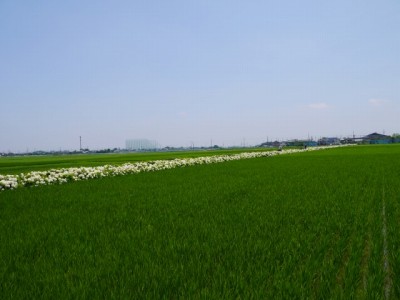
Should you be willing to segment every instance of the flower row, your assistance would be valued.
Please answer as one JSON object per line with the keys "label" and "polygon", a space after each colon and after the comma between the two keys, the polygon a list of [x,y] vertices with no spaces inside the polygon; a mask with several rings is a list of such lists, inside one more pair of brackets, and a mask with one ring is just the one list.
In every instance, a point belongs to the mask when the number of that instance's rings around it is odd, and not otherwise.
{"label": "flower row", "polygon": [[73,181],[77,181],[105,177],[155,171],[195,165],[218,163],[228,161],[273,156],[277,155],[325,149],[334,147],[333,145],[328,147],[316,147],[304,149],[291,149],[279,151],[247,152],[231,155],[221,155],[181,159],[165,160],[161,160],[145,162],[128,163],[116,166],[111,165],[107,165],[95,167],[77,167],[58,169],[53,169],[45,171],[33,171],[28,173],[17,175],[0,175],[0,191],[4,190],[13,189],[24,186],[36,186],[54,184],[61,184]]}

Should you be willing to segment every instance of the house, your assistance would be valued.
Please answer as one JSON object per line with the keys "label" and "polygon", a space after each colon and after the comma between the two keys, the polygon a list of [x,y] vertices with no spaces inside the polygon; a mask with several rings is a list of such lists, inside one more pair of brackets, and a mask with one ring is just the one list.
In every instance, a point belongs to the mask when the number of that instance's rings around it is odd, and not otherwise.
{"label": "house", "polygon": [[392,138],[393,137],[382,134],[380,134],[375,132],[365,136],[362,138],[364,143],[375,144],[388,144],[392,143]]}

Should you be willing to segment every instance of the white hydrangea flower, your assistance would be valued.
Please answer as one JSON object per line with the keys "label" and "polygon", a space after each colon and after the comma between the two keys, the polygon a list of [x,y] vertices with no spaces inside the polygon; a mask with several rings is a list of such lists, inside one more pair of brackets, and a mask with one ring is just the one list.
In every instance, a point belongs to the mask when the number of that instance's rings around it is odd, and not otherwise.
{"label": "white hydrangea flower", "polygon": [[337,146],[313,147],[309,147],[305,149],[291,149],[279,151],[247,152],[230,155],[220,155],[203,157],[153,161],[145,162],[127,163],[118,166],[108,165],[93,167],[75,167],[59,169],[53,169],[46,171],[34,171],[27,173],[22,173],[18,175],[0,175],[0,191],[14,189],[21,186],[37,186],[51,184],[63,184],[72,181],[77,181],[112,176],[116,176],[130,174],[134,174],[142,172],[149,172],[188,166],[206,164],[219,163],[227,161],[265,157],[269,157],[277,155],[305,152],[345,146],[346,145],[339,145]]}

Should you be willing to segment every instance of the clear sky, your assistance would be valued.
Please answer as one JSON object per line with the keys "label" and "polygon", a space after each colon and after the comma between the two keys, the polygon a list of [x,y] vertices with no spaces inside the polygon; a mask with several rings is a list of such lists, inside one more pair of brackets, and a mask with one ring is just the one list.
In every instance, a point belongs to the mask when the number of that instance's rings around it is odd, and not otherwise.
{"label": "clear sky", "polygon": [[79,135],[83,140],[83,146],[93,149],[123,147],[126,139],[143,138],[156,140],[163,146],[209,145],[212,138],[214,144],[224,145],[257,144],[267,140],[329,136],[361,135],[376,132],[390,134],[400,131],[400,0],[276,1],[263,0],[245,1],[226,0],[112,1],[81,1],[1,0],[0,5],[0,151],[79,149]]}

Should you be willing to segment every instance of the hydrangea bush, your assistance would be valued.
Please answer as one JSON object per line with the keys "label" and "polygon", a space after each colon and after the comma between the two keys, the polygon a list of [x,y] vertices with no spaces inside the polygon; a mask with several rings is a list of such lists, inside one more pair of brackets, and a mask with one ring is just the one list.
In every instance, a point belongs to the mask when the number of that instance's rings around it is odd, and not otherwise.
{"label": "hydrangea bush", "polygon": [[138,173],[155,171],[195,165],[218,163],[229,161],[264,157],[318,150],[336,147],[338,146],[323,147],[310,147],[306,149],[291,149],[279,151],[249,152],[231,155],[221,155],[202,157],[181,159],[165,160],[161,160],[145,162],[128,163],[121,165],[108,165],[93,167],[77,167],[57,169],[53,169],[45,171],[34,171],[27,173],[22,173],[18,175],[0,175],[0,191],[15,189],[19,187],[35,186],[55,184],[61,184],[73,181],[87,180],[89,179]]}

